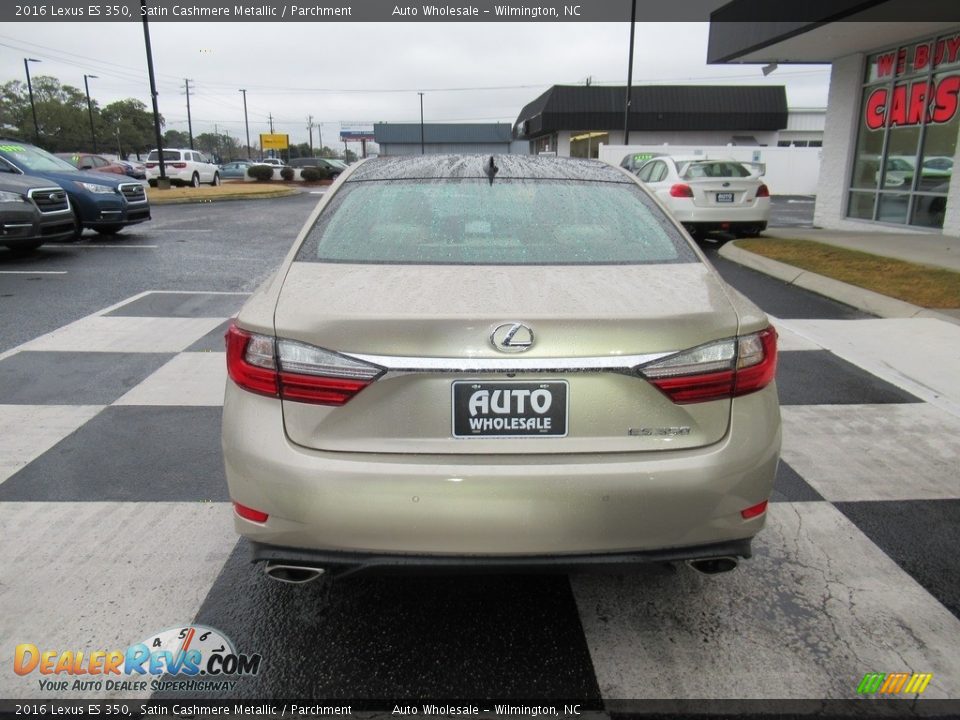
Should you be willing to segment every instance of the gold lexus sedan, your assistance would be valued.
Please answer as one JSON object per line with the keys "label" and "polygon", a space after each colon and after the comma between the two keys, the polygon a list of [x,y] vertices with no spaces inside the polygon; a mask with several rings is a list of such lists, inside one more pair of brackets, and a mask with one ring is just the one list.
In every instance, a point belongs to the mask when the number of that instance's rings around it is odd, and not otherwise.
{"label": "gold lexus sedan", "polygon": [[422,156],[365,161],[344,172],[319,203],[277,273],[249,299],[226,334],[228,373],[223,416],[223,453],[237,531],[251,541],[254,558],[272,578],[295,583],[374,570],[579,568],[599,564],[687,561],[703,573],[725,572],[751,554],[751,539],[763,526],[780,450],[780,421],[776,385],[777,335],[766,315],[722,280],[682,229],[628,171],[595,161],[509,156]]}

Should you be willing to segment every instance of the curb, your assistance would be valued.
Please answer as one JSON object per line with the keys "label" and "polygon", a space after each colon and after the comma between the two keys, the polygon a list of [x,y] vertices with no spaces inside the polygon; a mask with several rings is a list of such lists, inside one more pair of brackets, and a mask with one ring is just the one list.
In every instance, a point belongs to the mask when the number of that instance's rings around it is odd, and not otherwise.
{"label": "curb", "polygon": [[166,199],[160,198],[150,198],[150,205],[200,204],[227,201],[269,199],[289,196],[301,193],[298,189],[290,188],[283,191],[264,193],[257,193],[230,195],[225,196],[192,198],[188,197]]}
{"label": "curb", "polygon": [[784,282],[829,298],[883,318],[912,318],[917,317],[932,318],[959,325],[960,319],[827,277],[749,252],[729,243],[722,246],[718,252],[724,258],[778,279]]}

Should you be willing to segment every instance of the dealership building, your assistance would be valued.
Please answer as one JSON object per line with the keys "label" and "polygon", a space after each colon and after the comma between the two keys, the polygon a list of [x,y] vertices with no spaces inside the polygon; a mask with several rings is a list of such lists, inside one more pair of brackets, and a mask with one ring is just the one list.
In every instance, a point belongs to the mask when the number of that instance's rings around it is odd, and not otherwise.
{"label": "dealership building", "polygon": [[738,19],[762,14],[763,0],[735,0],[712,13],[708,57],[710,63],[751,63],[771,66],[789,63],[830,63],[832,67],[814,222],[821,227],[845,230],[891,229],[942,232],[960,236],[960,182],[952,182],[953,169],[960,160],[960,23],[918,19],[914,22],[892,21],[909,17],[913,4],[903,0],[869,3],[841,0],[831,4],[828,17],[797,22],[746,22]]}

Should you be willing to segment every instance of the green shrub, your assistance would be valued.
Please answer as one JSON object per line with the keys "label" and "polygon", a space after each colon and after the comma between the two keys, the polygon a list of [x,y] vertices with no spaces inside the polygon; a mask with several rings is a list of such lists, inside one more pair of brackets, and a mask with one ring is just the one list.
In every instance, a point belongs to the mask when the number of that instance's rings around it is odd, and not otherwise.
{"label": "green shrub", "polygon": [[281,178],[288,182],[293,180],[295,176],[295,172],[293,168],[289,167],[283,167],[280,172]]}
{"label": "green shrub", "polygon": [[247,170],[247,174],[259,182],[265,182],[270,180],[273,176],[274,169],[267,165],[252,165]]}
{"label": "green shrub", "polygon": [[301,171],[301,176],[304,181],[309,182],[315,182],[324,179],[324,174],[318,167],[304,167]]}

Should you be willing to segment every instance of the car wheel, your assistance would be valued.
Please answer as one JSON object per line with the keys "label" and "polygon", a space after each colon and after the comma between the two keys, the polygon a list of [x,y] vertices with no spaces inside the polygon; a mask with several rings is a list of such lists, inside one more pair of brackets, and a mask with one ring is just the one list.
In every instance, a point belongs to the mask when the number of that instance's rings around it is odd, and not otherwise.
{"label": "car wheel", "polygon": [[219,172],[215,173],[213,179],[211,183],[211,186],[216,187],[221,185],[221,178]]}
{"label": "car wheel", "polygon": [[112,225],[102,226],[94,229],[98,234],[108,236],[112,236],[117,234],[123,227],[122,225],[116,224]]}
{"label": "car wheel", "polygon": [[200,179],[198,174],[194,173],[191,179],[190,185],[195,188],[200,186]]}
{"label": "car wheel", "polygon": [[66,240],[69,242],[76,242],[81,239],[83,230],[83,225],[76,208],[73,209],[74,232],[72,236]]}

